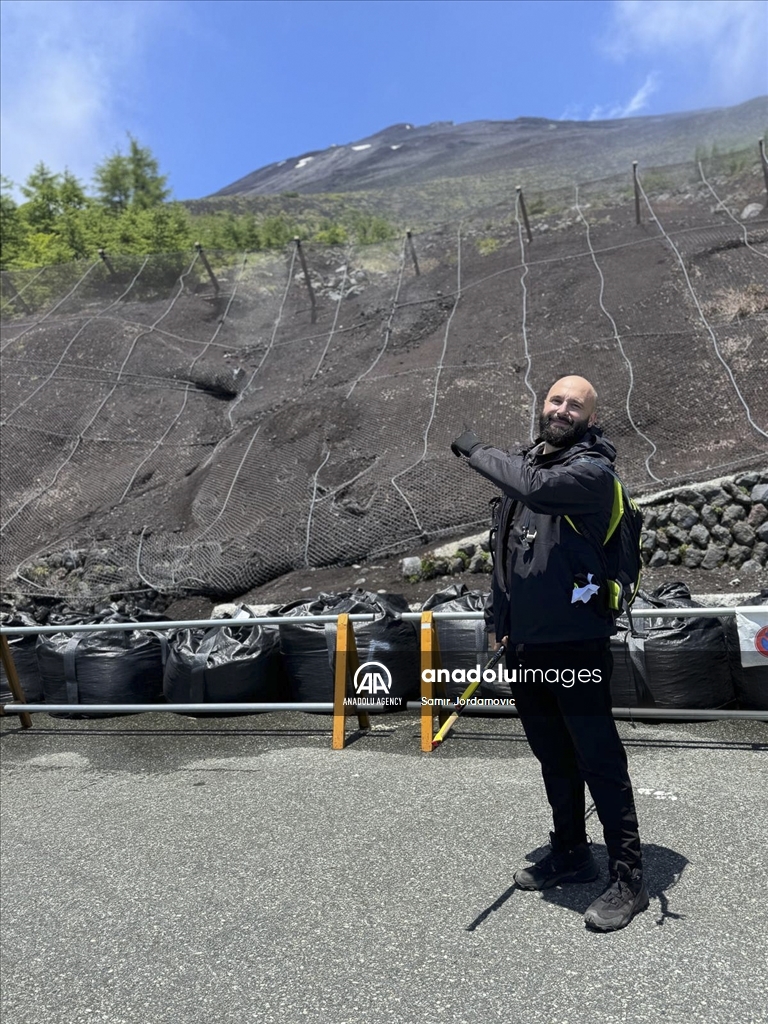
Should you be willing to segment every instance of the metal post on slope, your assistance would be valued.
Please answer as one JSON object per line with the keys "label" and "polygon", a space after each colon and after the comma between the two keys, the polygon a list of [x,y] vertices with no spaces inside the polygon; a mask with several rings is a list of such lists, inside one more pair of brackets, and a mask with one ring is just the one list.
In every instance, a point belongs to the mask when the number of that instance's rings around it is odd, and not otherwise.
{"label": "metal post on slope", "polygon": [[759,137],[759,150],[766,191],[766,204],[768,207],[768,161],[766,157],[764,142],[763,138]]}
{"label": "metal post on slope", "polygon": [[316,310],[316,300],[310,279],[304,253],[299,236],[295,236],[294,240],[301,264],[311,304],[311,323],[315,324],[317,315]]}
{"label": "metal post on slope", "polygon": [[530,244],[533,240],[527,212],[521,185],[516,187],[517,196],[519,200],[528,239]]}
{"label": "metal post on slope", "polygon": [[406,233],[407,240],[415,271],[416,276],[420,276],[420,270],[412,237],[412,233],[409,228]]}
{"label": "metal post on slope", "polygon": [[633,169],[633,178],[635,202],[636,225],[640,225],[641,221],[640,206],[640,199],[639,184],[637,174],[638,161],[633,161],[632,167]]}
{"label": "metal post on slope", "polygon": [[117,279],[117,274],[104,248],[99,248],[98,253],[99,256],[105,265],[109,273],[110,277],[113,281]]}
{"label": "metal post on slope", "polygon": [[201,243],[199,241],[195,243],[195,248],[210,278],[214,288],[215,293],[218,295],[220,289],[220,285],[207,259]]}

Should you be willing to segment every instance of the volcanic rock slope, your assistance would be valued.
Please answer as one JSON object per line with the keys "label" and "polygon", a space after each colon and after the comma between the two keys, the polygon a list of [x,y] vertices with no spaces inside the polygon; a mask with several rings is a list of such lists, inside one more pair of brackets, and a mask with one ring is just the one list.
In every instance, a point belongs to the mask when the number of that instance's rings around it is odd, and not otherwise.
{"label": "volcanic rock slope", "polygon": [[[466,426],[503,448],[531,440],[541,393],[561,373],[583,373],[599,391],[603,426],[621,453],[618,467],[629,487],[640,492],[768,464],[768,363],[766,349],[768,229],[762,169],[754,162],[733,175],[725,167],[687,171],[643,184],[642,223],[637,226],[631,189],[613,180],[541,193],[528,242],[520,202],[515,198],[413,238],[419,273],[405,238],[372,247],[304,247],[311,293],[295,246],[276,254],[209,254],[212,279],[199,256],[112,259],[112,264],[62,268],[6,283],[3,328],[3,590],[77,600],[133,591],[235,596],[293,569],[385,557],[425,540],[483,527],[493,490],[450,454],[449,442]],[[754,203],[759,215],[743,222],[739,213]]]}
{"label": "volcanic rock slope", "polygon": [[269,165],[248,174],[220,190],[215,196],[267,195],[296,191],[303,193],[355,192],[379,188],[404,189],[439,178],[491,177],[503,180],[512,170],[523,185],[553,186],[568,181],[602,178],[611,173],[625,173],[632,160],[668,165],[691,159],[697,146],[701,152],[712,147],[727,149],[755,139],[765,128],[768,117],[768,99],[760,97],[734,107],[658,116],[580,122],[524,117],[512,121],[438,122],[423,126],[400,123],[352,143],[304,153]]}

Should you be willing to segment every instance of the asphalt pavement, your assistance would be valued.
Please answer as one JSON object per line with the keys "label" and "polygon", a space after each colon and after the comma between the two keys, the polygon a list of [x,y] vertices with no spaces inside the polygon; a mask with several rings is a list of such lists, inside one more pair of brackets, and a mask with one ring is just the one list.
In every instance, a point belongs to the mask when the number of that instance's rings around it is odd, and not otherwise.
{"label": "asphalt pavement", "polygon": [[513,869],[541,854],[550,823],[539,772],[516,719],[462,717],[450,739],[433,754],[420,754],[417,714],[381,715],[343,751],[330,750],[330,717],[298,712],[201,719],[163,713],[74,722],[35,714],[33,730],[21,731],[17,718],[2,718],[2,1024],[295,1024],[383,1024],[429,1020],[473,1024],[497,1021],[560,1024],[637,1022],[751,1024],[768,1021],[766,946],[768,927],[768,724],[750,722],[618,723],[628,751],[641,826],[650,907],[621,932],[604,935],[586,930],[581,915],[607,882],[606,857],[599,822],[589,810],[588,827],[603,874],[598,882],[534,893],[514,889]]}

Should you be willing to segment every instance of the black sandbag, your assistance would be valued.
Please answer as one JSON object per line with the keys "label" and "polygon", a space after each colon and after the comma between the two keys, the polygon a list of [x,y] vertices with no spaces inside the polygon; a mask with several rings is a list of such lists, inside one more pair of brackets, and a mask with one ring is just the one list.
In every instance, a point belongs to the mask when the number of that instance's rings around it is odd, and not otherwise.
{"label": "black sandbag", "polygon": [[654,621],[642,614],[653,607],[650,598],[643,593],[639,593],[632,607],[631,625],[629,617],[625,614],[617,618],[618,633],[610,638],[610,647],[614,663],[610,686],[613,707],[654,707],[655,703],[647,684],[644,649],[644,638]]}
{"label": "black sandbag", "polygon": [[[27,703],[41,703],[44,698],[43,687],[38,666],[36,650],[37,636],[31,633],[19,636],[8,636],[7,638],[19,682],[22,688]],[[37,625],[34,619],[23,613],[17,613],[2,621],[5,627],[19,626],[31,627]],[[0,661],[0,704],[14,700],[6,674],[4,666]]]}
{"label": "black sandbag", "polygon": [[[389,670],[392,682],[389,697],[404,701],[416,697],[419,690],[419,645],[416,623],[399,619],[401,613],[409,611],[408,603],[401,595],[389,594],[381,595],[358,590],[336,594],[322,593],[310,601],[297,601],[270,612],[287,620],[279,625],[281,663],[291,690],[291,699],[298,702],[329,702],[333,700],[336,623],[289,622],[305,615],[374,614],[376,619],[369,622],[355,622],[353,626],[360,665],[370,662],[380,662]],[[381,707],[391,709],[393,704]],[[374,705],[367,710],[377,710]]]}
{"label": "black sandbag", "polygon": [[[60,633],[38,637],[36,651],[46,704],[145,704],[158,702],[161,698],[164,654],[167,644],[164,638],[146,630]],[[85,714],[62,713],[61,717],[90,717]]]}
{"label": "black sandbag", "polygon": [[[737,699],[741,708],[747,710],[768,710],[768,616],[762,614],[753,618],[738,614],[736,618],[736,627],[739,640],[739,655],[742,668],[741,677],[736,686]],[[768,606],[768,588],[743,602],[744,606]]]}
{"label": "black sandbag", "polygon": [[[673,619],[652,619],[643,644],[646,680],[657,707],[704,709],[718,709],[735,702],[734,674],[740,671],[733,663],[733,644],[726,639],[726,627],[719,618],[700,617]],[[682,582],[661,585],[651,596],[651,603],[658,608],[693,608],[702,606],[691,598],[687,587]]]}
{"label": "black sandbag", "polygon": [[610,682],[611,699],[613,708],[653,707],[655,703],[645,681],[644,655],[642,638],[634,637],[629,630],[622,630],[610,639],[610,648],[613,658],[613,669]]}
{"label": "black sandbag", "polygon": [[[488,636],[483,619],[442,620],[436,619],[435,624],[439,643],[442,668],[451,672],[449,679],[443,683],[447,696],[454,699],[460,696],[470,683],[465,677],[457,677],[457,673],[484,667],[489,657]],[[455,584],[430,596],[422,607],[422,611],[458,612],[462,611],[483,612],[487,594],[479,591],[470,591],[465,584]],[[496,669],[497,681],[493,683],[483,681],[473,696],[491,698],[502,697],[511,698],[511,687],[504,680],[505,662],[503,658]]]}
{"label": "black sandbag", "polygon": [[[286,689],[282,687],[276,664],[278,641],[276,629],[260,625],[242,626],[227,626],[220,627],[181,629],[172,637],[163,680],[163,691],[168,703],[246,703],[277,702],[288,699]],[[249,608],[245,607],[238,610],[239,617],[255,617]]]}

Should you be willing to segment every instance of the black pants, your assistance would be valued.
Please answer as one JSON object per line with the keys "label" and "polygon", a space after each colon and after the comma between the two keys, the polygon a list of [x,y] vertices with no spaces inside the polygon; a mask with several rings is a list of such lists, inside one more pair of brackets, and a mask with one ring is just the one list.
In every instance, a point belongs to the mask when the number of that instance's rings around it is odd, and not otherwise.
{"label": "black pants", "polygon": [[602,826],[612,872],[642,867],[637,818],[625,751],[611,713],[610,682],[613,660],[608,639],[544,645],[511,645],[506,657],[509,673],[515,672],[512,690],[529,745],[540,763],[547,796],[552,808],[556,848],[569,848],[585,841],[585,782],[589,789]]}

